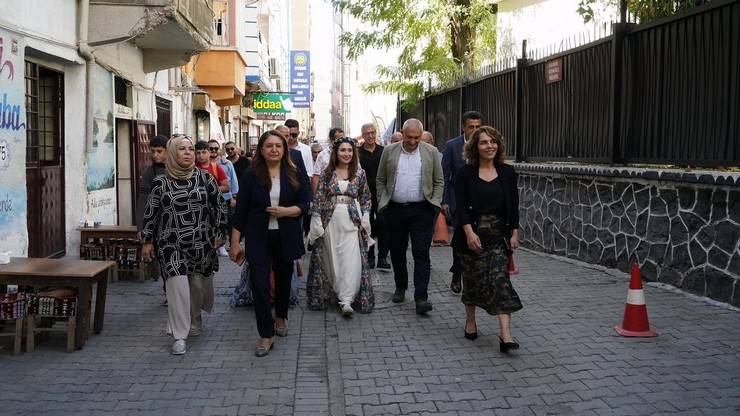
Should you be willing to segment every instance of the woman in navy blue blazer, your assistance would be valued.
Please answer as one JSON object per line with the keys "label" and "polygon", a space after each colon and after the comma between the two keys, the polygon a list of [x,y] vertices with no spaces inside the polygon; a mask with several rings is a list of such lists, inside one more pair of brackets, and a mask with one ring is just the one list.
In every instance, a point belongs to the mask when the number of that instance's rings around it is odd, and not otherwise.
{"label": "woman in navy blue blazer", "polygon": [[[277,131],[269,130],[261,136],[250,167],[242,174],[231,236],[230,258],[235,262],[241,255],[240,239],[245,238],[245,256],[251,267],[250,278],[255,297],[255,309],[258,329],[260,337],[255,354],[260,357],[267,355],[272,347],[274,335],[286,336],[291,279],[294,260],[300,258],[305,252],[302,235],[301,218],[309,209],[311,195],[310,186],[306,178],[299,173],[289,154],[286,140]],[[274,321],[271,312],[269,290],[269,278],[270,268],[275,274],[276,297]]]}

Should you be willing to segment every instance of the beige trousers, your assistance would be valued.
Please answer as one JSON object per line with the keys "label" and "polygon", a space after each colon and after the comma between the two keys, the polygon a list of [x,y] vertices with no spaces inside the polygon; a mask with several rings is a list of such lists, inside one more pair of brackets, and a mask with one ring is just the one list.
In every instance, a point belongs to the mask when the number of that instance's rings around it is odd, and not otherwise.
{"label": "beige trousers", "polygon": [[197,273],[193,277],[189,278],[190,302],[191,328],[199,332],[202,328],[201,310],[211,313],[214,302],[214,296],[213,279],[212,275],[207,277]]}
{"label": "beige trousers", "polygon": [[206,277],[197,273],[189,278],[185,275],[170,277],[166,281],[168,308],[168,324],[167,333],[172,335],[176,339],[186,339],[191,329],[201,330],[202,325],[201,310],[208,312],[212,310],[214,299],[213,280],[212,276]]}

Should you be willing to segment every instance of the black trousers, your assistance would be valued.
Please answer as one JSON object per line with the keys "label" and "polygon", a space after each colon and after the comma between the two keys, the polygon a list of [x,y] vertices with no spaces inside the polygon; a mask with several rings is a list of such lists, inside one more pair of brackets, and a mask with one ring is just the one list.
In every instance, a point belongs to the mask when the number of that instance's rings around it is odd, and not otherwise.
{"label": "black trousers", "polygon": [[408,275],[406,258],[409,236],[411,240],[411,245],[414,262],[414,283],[415,289],[414,296],[415,300],[427,300],[427,293],[431,269],[430,252],[437,210],[434,205],[426,201],[416,203],[402,204],[395,203],[391,201],[384,212],[388,230],[390,250],[396,288],[405,291],[408,287]]}
{"label": "black trousers", "polygon": [[275,274],[276,298],[275,303],[275,317],[287,319],[290,297],[291,279],[293,267],[293,261],[284,257],[280,237],[278,230],[269,230],[267,242],[268,257],[265,262],[251,265],[250,280],[255,298],[255,311],[259,335],[263,338],[271,338],[274,334],[274,320],[271,313],[269,286],[269,280],[270,268]]}
{"label": "black trousers", "polygon": [[[377,238],[377,254],[378,252],[377,260],[386,259],[389,252],[389,237],[387,229],[387,225],[383,214],[379,214],[377,211],[377,204],[373,204],[371,208],[370,217],[371,230],[373,234],[372,237]],[[368,253],[369,256],[373,257],[376,245],[374,245],[369,248]]]}
{"label": "black trousers", "polygon": [[[461,269],[460,262],[457,251],[453,249],[452,252],[452,256],[453,260],[451,268],[448,270],[455,275],[461,275]],[[456,223],[456,217],[455,213],[451,211],[450,214],[450,226],[457,232]],[[459,231],[462,232],[462,230]]]}

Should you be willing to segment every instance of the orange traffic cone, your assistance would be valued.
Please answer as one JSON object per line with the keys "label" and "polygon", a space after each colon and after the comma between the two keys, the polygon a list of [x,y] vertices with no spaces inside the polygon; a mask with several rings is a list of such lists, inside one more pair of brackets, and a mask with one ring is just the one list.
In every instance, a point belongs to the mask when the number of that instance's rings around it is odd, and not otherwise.
{"label": "orange traffic cone", "polygon": [[433,246],[445,246],[449,245],[449,235],[446,221],[444,216],[441,212],[437,218],[434,231],[433,238]]}
{"label": "orange traffic cone", "polygon": [[634,263],[632,268],[629,288],[625,308],[623,323],[614,327],[615,331],[622,336],[631,337],[654,337],[659,334],[649,326],[648,315],[643,290],[639,267]]}
{"label": "orange traffic cone", "polygon": [[513,253],[510,257],[509,255],[508,264],[508,271],[510,275],[517,275],[519,274],[519,270],[517,269],[516,268],[513,257]]}

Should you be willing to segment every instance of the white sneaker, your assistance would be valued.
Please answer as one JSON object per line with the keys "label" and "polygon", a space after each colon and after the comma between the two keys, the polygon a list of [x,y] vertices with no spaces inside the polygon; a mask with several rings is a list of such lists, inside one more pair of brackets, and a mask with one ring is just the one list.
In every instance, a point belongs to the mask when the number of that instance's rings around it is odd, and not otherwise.
{"label": "white sneaker", "polygon": [[229,255],[225,247],[226,246],[222,246],[218,248],[218,255],[222,257],[229,257]]}
{"label": "white sneaker", "polygon": [[342,304],[341,307],[343,316],[348,318],[352,317],[355,311],[354,310],[349,304]]}
{"label": "white sneaker", "polygon": [[177,339],[172,345],[171,349],[171,353],[174,355],[182,355],[186,353],[186,341],[183,339]]}

